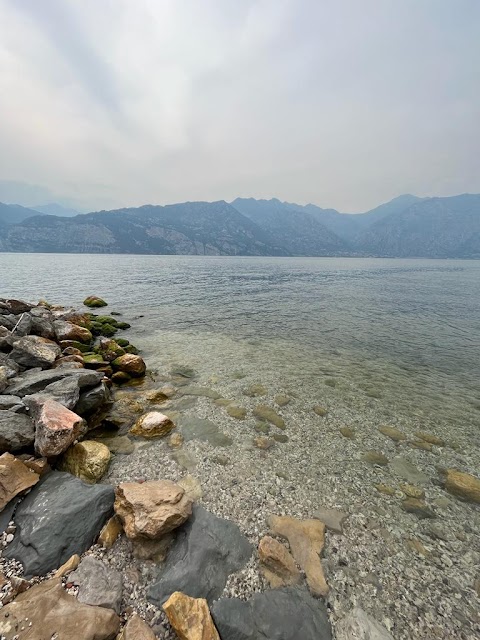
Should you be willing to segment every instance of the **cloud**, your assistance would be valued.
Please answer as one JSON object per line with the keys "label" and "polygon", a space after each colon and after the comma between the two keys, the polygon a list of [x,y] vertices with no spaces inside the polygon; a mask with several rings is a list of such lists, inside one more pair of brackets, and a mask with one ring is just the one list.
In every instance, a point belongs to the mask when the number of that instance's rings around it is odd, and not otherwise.
{"label": "cloud", "polygon": [[354,211],[365,209],[405,191],[425,195],[480,191],[480,179],[476,166],[480,144],[480,4],[475,0],[363,0],[243,0],[102,0],[0,0],[0,179],[41,185],[50,192],[92,208],[203,199],[232,199],[238,195],[278,198]]}

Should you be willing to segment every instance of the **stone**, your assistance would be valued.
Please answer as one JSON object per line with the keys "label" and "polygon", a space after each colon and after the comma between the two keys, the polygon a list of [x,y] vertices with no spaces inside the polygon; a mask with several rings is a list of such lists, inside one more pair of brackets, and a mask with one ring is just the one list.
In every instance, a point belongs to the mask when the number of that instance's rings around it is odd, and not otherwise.
{"label": "stone", "polygon": [[130,454],[135,450],[135,446],[131,439],[127,436],[113,436],[99,439],[98,441],[106,445],[112,453],[122,455],[126,455]]}
{"label": "stone", "polygon": [[235,598],[222,598],[213,604],[211,611],[214,622],[222,640],[331,640],[332,632],[325,603],[315,599],[304,589],[297,587],[287,587],[255,594],[248,602]]}
{"label": "stone", "polygon": [[173,593],[170,597],[163,605],[163,609],[179,640],[221,640],[213,622],[209,609],[207,601],[202,598],[193,598],[178,591]]}
{"label": "stone", "polygon": [[421,499],[425,497],[425,493],[423,489],[414,486],[409,484],[400,484],[400,488],[403,493],[407,496],[412,498]]}
{"label": "stone", "polygon": [[104,382],[103,382],[81,393],[78,401],[74,408],[76,413],[83,416],[90,414],[111,401],[110,391]]}
{"label": "stone", "polygon": [[53,323],[56,337],[58,341],[69,340],[78,341],[84,343],[90,343],[93,338],[92,333],[86,328],[70,322],[62,320],[55,320]]}
{"label": "stone", "polygon": [[184,378],[188,378],[188,379],[197,377],[196,371],[192,368],[188,366],[180,364],[173,364],[169,373],[173,376],[179,376]]}
{"label": "stone", "polygon": [[343,426],[345,427],[340,427],[339,431],[343,437],[351,439],[354,439],[356,435],[355,429],[351,427],[349,427]]}
{"label": "stone", "polygon": [[31,368],[35,367],[39,367],[43,369],[50,367],[61,353],[60,347],[52,341],[38,336],[27,336],[16,340],[13,344],[13,348],[10,354],[10,358],[18,364],[22,366]]}
{"label": "stone", "polygon": [[281,395],[276,395],[274,398],[275,403],[279,406],[281,407],[285,406],[291,402],[291,397],[285,395],[279,394]]}
{"label": "stone", "polygon": [[267,450],[271,448],[275,445],[275,441],[271,438],[264,436],[260,436],[253,438],[253,442],[254,446],[258,448],[263,450]]}
{"label": "stone", "polygon": [[24,396],[23,401],[29,408],[33,410],[48,399],[54,400],[68,409],[73,410],[77,403],[80,395],[80,389],[78,385],[78,381],[73,378],[68,378],[47,385],[43,391],[35,394]]}
{"label": "stone", "polygon": [[77,568],[80,562],[80,557],[78,554],[74,554],[54,573],[53,578],[61,578],[67,575],[73,571]]}
{"label": "stone", "polygon": [[278,414],[270,407],[266,405],[257,405],[253,410],[253,414],[258,418],[266,421],[271,423],[278,428],[285,429],[285,423],[282,417]]}
{"label": "stone", "polygon": [[97,296],[88,296],[83,302],[84,305],[90,308],[97,308],[107,306],[107,302],[106,302],[101,298]]}
{"label": "stone", "polygon": [[314,517],[324,523],[326,528],[334,533],[341,534],[343,533],[343,524],[349,514],[333,508],[319,507],[314,514]]}
{"label": "stone", "polygon": [[416,498],[408,498],[402,502],[402,507],[405,512],[411,513],[422,519],[425,518],[435,518],[436,516],[434,512],[428,507],[424,501]]}
{"label": "stone", "polygon": [[47,458],[43,457],[39,458],[32,457],[23,461],[26,466],[41,477],[50,471],[50,466],[48,462]]}
{"label": "stone", "polygon": [[199,480],[193,476],[188,474],[182,478],[178,481],[178,485],[184,489],[186,495],[192,502],[196,502],[203,497],[203,492]]}
{"label": "stone", "polygon": [[158,411],[151,411],[144,414],[138,419],[130,430],[131,435],[140,436],[146,438],[164,437],[170,433],[175,428],[175,424],[164,414]]}
{"label": "stone", "polygon": [[422,543],[421,542],[421,541],[416,538],[406,539],[406,544],[409,549],[425,557],[429,555],[429,553]]}
{"label": "stone", "polygon": [[175,529],[185,522],[192,512],[192,500],[185,495],[185,490],[178,485],[168,480],[160,480],[141,483],[122,483],[116,488],[115,511],[122,521],[126,535],[132,540],[141,537],[155,539]]}
{"label": "stone", "polygon": [[112,609],[118,614],[120,613],[123,586],[121,574],[103,562],[91,556],[86,556],[80,563],[77,570],[70,574],[69,581],[79,587],[77,598],[79,602],[89,605]]}
{"label": "stone", "polygon": [[399,442],[407,439],[407,437],[404,433],[397,429],[393,427],[389,426],[380,426],[378,429],[379,432],[396,442]]}
{"label": "stone", "polygon": [[97,441],[88,440],[84,440],[67,449],[61,460],[58,468],[63,471],[66,471],[78,477],[84,481],[92,484],[98,482],[106,472],[110,463],[111,455],[109,448],[104,444]]}
{"label": "stone", "polygon": [[232,417],[240,420],[244,420],[246,417],[247,413],[245,408],[239,406],[234,404],[230,404],[226,409],[227,414]]}
{"label": "stone", "polygon": [[422,440],[418,440],[416,441],[411,441],[410,440],[409,445],[414,448],[423,450],[431,452],[433,449],[433,445],[430,443],[426,442]]}
{"label": "stone", "polygon": [[162,605],[174,591],[180,591],[194,598],[206,598],[209,603],[221,596],[229,575],[242,569],[252,554],[252,547],[235,523],[217,517],[196,504],[190,519],[177,531],[175,540],[163,566],[159,567],[157,575],[150,584],[147,595],[149,601],[158,606]]}
{"label": "stone", "polygon": [[355,607],[347,616],[339,621],[335,627],[336,633],[336,640],[394,640],[390,633],[378,622],[359,607]]}
{"label": "stone", "polygon": [[372,450],[364,452],[363,459],[367,462],[374,465],[384,466],[388,464],[388,459],[383,453]]}
{"label": "stone", "polygon": [[79,416],[54,400],[47,400],[42,405],[38,406],[34,412],[35,432],[35,451],[41,456],[49,457],[59,455],[65,451],[74,441],[86,432],[87,428],[86,422]]}
{"label": "stone", "polygon": [[182,468],[188,471],[192,471],[196,468],[197,464],[197,460],[193,453],[182,449],[178,449],[172,453],[171,458]]}
{"label": "stone", "polygon": [[161,538],[152,540],[147,538],[143,539],[139,538],[135,539],[132,544],[133,548],[133,555],[135,558],[143,561],[148,560],[152,561],[158,564],[163,563],[167,555],[169,549],[173,541],[174,536],[171,532],[162,536]]}
{"label": "stone", "polygon": [[195,416],[182,416],[178,423],[181,433],[186,441],[195,440],[206,441],[215,447],[231,446],[233,439],[221,432],[217,425],[208,419],[202,419]]}
{"label": "stone", "polygon": [[325,524],[316,519],[300,520],[287,516],[269,516],[268,521],[269,527],[274,534],[287,539],[289,543],[291,552],[295,560],[305,572],[308,585],[312,593],[317,596],[327,596],[328,588],[319,556],[323,549],[325,541]]}
{"label": "stone", "polygon": [[14,452],[32,445],[35,437],[33,421],[29,416],[17,413],[11,410],[0,410],[0,452],[10,451]]}
{"label": "stone", "polygon": [[15,326],[14,331],[15,336],[19,337],[23,337],[29,335],[31,331],[32,325],[32,317],[27,313],[23,313],[20,317]]}
{"label": "stone", "polygon": [[445,441],[441,438],[438,437],[433,434],[431,434],[424,432],[415,432],[415,437],[423,441],[436,446],[443,447],[445,446]]}
{"label": "stone", "polygon": [[40,316],[32,316],[31,318],[32,324],[30,333],[45,338],[52,340],[56,337],[54,328],[53,323],[49,316],[42,317]]}
{"label": "stone", "polygon": [[320,405],[315,405],[313,408],[313,410],[317,415],[321,417],[325,417],[327,415],[328,411],[329,410]]}
{"label": "stone", "polygon": [[175,433],[171,434],[168,440],[168,445],[172,448],[180,448],[183,444],[184,440],[183,436],[179,433]]}
{"label": "stone", "polygon": [[258,548],[258,553],[262,572],[272,588],[276,588],[284,586],[298,584],[301,580],[301,575],[297,568],[293,557],[285,547],[279,542],[270,536],[266,536],[261,539]]}
{"label": "stone", "polygon": [[375,485],[376,490],[381,493],[385,495],[392,496],[394,496],[396,492],[394,488],[390,486],[380,483]]}
{"label": "stone", "polygon": [[100,532],[97,543],[107,549],[111,548],[117,539],[123,531],[123,527],[120,518],[114,514],[105,524]]}
{"label": "stone", "polygon": [[104,375],[93,371],[71,369],[70,367],[44,371],[26,371],[12,381],[8,390],[9,394],[16,395],[22,398],[27,395],[35,394],[45,389],[49,384],[61,380],[65,380],[71,377],[75,378],[80,389],[92,387],[100,383]]}
{"label": "stone", "polygon": [[108,485],[88,485],[76,477],[64,472],[52,471],[38,483],[18,506],[14,518],[17,529],[14,539],[4,552],[4,556],[18,560],[24,566],[25,576],[44,575],[60,566],[74,554],[81,554],[89,548],[108,518],[112,515],[114,498],[114,488]]}
{"label": "stone", "polygon": [[12,299],[2,299],[2,304],[4,304],[7,311],[15,315],[26,313],[30,312],[35,305],[26,302],[22,300]]}
{"label": "stone", "polygon": [[417,467],[407,460],[401,457],[396,457],[391,461],[390,466],[396,474],[404,479],[409,483],[415,485],[415,484],[424,485],[429,481],[428,476],[418,469]]}
{"label": "stone", "polygon": [[156,636],[150,627],[142,620],[138,614],[134,613],[128,620],[123,630],[119,640],[156,640]]}
{"label": "stone", "polygon": [[33,472],[21,461],[9,453],[4,453],[0,458],[0,512],[16,496],[26,491],[33,486],[39,481],[39,475]]}
{"label": "stone", "polygon": [[450,493],[466,501],[476,503],[480,503],[480,479],[470,474],[453,469],[446,470],[445,489]]}
{"label": "stone", "polygon": [[140,356],[128,353],[119,357],[112,361],[112,365],[114,369],[128,374],[133,377],[144,377],[146,370],[146,366],[144,360]]}
{"label": "stone", "polygon": [[0,393],[1,393],[5,390],[8,385],[7,369],[3,366],[0,366]]}
{"label": "stone", "polygon": [[188,395],[200,397],[204,397],[209,398],[213,400],[217,400],[221,398],[221,394],[214,390],[205,387],[190,385],[181,388],[179,392],[179,396],[188,396]]}
{"label": "stone", "polygon": [[0,411],[10,410],[14,412],[25,412],[26,408],[21,398],[17,396],[11,395],[4,395],[0,395]]}
{"label": "stone", "polygon": [[274,433],[273,436],[272,436],[275,441],[281,443],[285,443],[289,441],[289,439],[287,435],[283,433],[279,434],[278,433]]}
{"label": "stone", "polygon": [[259,384],[253,384],[248,387],[242,391],[243,395],[247,396],[248,397],[258,397],[267,395],[267,390],[263,385]]}

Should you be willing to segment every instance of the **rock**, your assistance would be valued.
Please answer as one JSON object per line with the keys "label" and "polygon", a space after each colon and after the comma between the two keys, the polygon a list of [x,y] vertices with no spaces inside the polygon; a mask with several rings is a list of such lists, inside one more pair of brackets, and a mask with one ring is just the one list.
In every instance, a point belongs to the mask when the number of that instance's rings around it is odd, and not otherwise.
{"label": "rock", "polygon": [[243,395],[250,397],[258,397],[267,395],[267,390],[263,385],[259,384],[253,384],[248,387],[242,391]]}
{"label": "rock", "polygon": [[404,433],[397,429],[393,427],[389,426],[380,426],[378,429],[380,433],[381,433],[396,442],[399,442],[407,439],[407,437]]}
{"label": "rock", "polygon": [[42,405],[38,406],[34,409],[35,435],[35,451],[41,456],[49,457],[59,455],[65,451],[75,440],[86,432],[87,426],[84,420],[79,416],[54,400],[46,400]]}
{"label": "rock", "polygon": [[111,377],[112,382],[113,382],[118,385],[123,384],[131,380],[131,376],[127,373],[122,371],[116,371]]}
{"label": "rock", "polygon": [[44,575],[50,571],[56,569],[74,554],[81,554],[90,547],[105,522],[113,514],[114,488],[108,485],[88,485],[70,474],[56,471],[52,471],[41,480],[18,506],[14,518],[17,529],[14,540],[4,552],[4,556],[15,559],[23,564],[26,577],[37,575]]}
{"label": "rock", "polygon": [[31,331],[32,327],[32,318],[29,313],[24,313],[20,315],[20,316],[17,322],[13,331],[16,337],[23,337],[29,335]]}
{"label": "rock", "polygon": [[163,563],[174,538],[173,533],[163,535],[161,538],[155,540],[138,538],[133,541],[133,554],[135,558],[143,561],[148,560],[155,562],[157,564]]}
{"label": "rock", "polygon": [[159,606],[174,592],[179,590],[194,598],[206,598],[210,603],[221,595],[230,574],[243,568],[251,555],[252,547],[235,523],[217,517],[199,506],[194,506],[192,516],[177,532],[176,538],[163,566],[159,568],[158,574],[150,585],[147,596],[150,601]]}
{"label": "rock", "polygon": [[345,437],[350,439],[354,439],[356,435],[355,429],[351,427],[340,427],[339,432],[340,430],[341,435]]}
{"label": "rock", "polygon": [[434,512],[428,507],[424,501],[416,498],[408,498],[402,502],[402,507],[404,511],[411,513],[415,515],[420,518],[435,518],[436,516]]}
{"label": "rock", "polygon": [[384,466],[388,464],[388,459],[383,453],[372,450],[364,452],[363,459],[368,463],[381,466]]}
{"label": "rock", "polygon": [[394,496],[396,492],[394,488],[389,486],[382,483],[381,483],[374,485],[377,490],[377,491],[385,495],[392,496]]}
{"label": "rock", "polygon": [[223,598],[215,602],[212,607],[212,616],[222,640],[331,640],[332,632],[325,603],[315,599],[304,589],[297,587],[287,587],[255,594],[248,602],[235,598]]}
{"label": "rock", "polygon": [[405,479],[408,483],[424,485],[428,482],[428,476],[427,476],[410,462],[402,457],[395,457],[390,464],[390,465],[397,475]]}
{"label": "rock", "polygon": [[232,417],[240,420],[244,420],[246,417],[247,413],[245,408],[239,406],[234,404],[230,404],[226,409],[227,414]]}
{"label": "rock", "polygon": [[221,398],[221,394],[220,394],[214,390],[205,387],[190,385],[181,388],[179,392],[180,396],[188,395],[209,398],[213,400],[217,400]]}
{"label": "rock", "polygon": [[35,394],[24,396],[24,402],[27,406],[35,411],[35,407],[37,407],[48,399],[54,400],[68,409],[72,410],[76,405],[79,399],[80,391],[77,380],[73,378],[69,378],[48,384],[42,392]]}
{"label": "rock", "polygon": [[445,487],[448,492],[464,500],[475,503],[480,503],[480,479],[472,475],[452,469],[448,469],[446,473]]}
{"label": "rock", "polygon": [[164,414],[158,411],[151,411],[144,414],[138,419],[130,430],[131,435],[140,436],[146,438],[163,437],[169,434],[175,427],[174,423]]}
{"label": "rock", "polygon": [[433,445],[430,443],[426,442],[422,440],[418,440],[416,441],[411,441],[410,440],[409,445],[414,448],[423,450],[431,452],[433,449]]}
{"label": "rock", "polygon": [[113,611],[97,607],[93,607],[82,604],[73,596],[69,594],[63,589],[60,578],[48,580],[33,587],[21,594],[11,603],[0,610],[0,632],[4,640],[44,640],[52,638],[56,640],[114,640],[120,627],[120,619]]}
{"label": "rock", "polygon": [[173,364],[169,373],[173,376],[179,376],[184,378],[188,378],[188,379],[196,377],[196,371],[192,368],[188,366],[180,364]]}
{"label": "rock", "polygon": [[360,607],[356,607],[344,618],[337,623],[336,628],[336,640],[394,640],[388,631],[379,623],[373,618],[365,613]]}
{"label": "rock", "polygon": [[24,313],[30,312],[34,305],[21,300],[13,299],[2,299],[2,304],[5,305],[5,309],[10,313],[16,315]]}
{"label": "rock", "polygon": [[102,298],[95,296],[88,296],[83,302],[84,305],[90,308],[97,308],[107,306],[107,302],[105,302]]}
{"label": "rock", "polygon": [[27,410],[21,398],[17,396],[11,395],[0,395],[0,412],[3,411],[10,410],[14,412],[23,412]]}
{"label": "rock", "polygon": [[118,640],[156,640],[156,636],[150,627],[142,620],[138,614],[134,613],[127,622]]}
{"label": "rock", "polygon": [[31,368],[35,367],[39,367],[43,369],[50,367],[61,353],[60,347],[54,342],[38,336],[27,336],[16,340],[13,344],[13,348],[10,354],[10,358],[18,364],[22,366]]}
{"label": "rock", "polygon": [[118,615],[120,612],[123,586],[121,574],[107,565],[103,562],[91,556],[86,556],[80,563],[78,569],[69,575],[69,581],[79,587],[77,598],[82,603],[93,606],[97,606],[114,610]]}
{"label": "rock", "polygon": [[281,429],[285,429],[285,423],[282,417],[278,414],[271,408],[266,405],[257,405],[253,411],[254,416],[271,423],[277,427]]}
{"label": "rock", "polygon": [[24,492],[36,484],[39,480],[39,475],[33,472],[22,462],[9,453],[4,453],[0,458],[0,511],[17,495]]}
{"label": "rock", "polygon": [[221,432],[216,424],[207,419],[202,419],[195,416],[183,416],[179,422],[178,425],[184,438],[186,441],[193,440],[208,441],[213,447],[229,446],[233,443],[232,439]]}
{"label": "rock", "polygon": [[409,497],[419,499],[424,498],[425,494],[424,490],[420,488],[413,485],[407,484],[400,484],[400,488],[403,493]]}
{"label": "rock", "polygon": [[313,408],[313,410],[317,415],[321,417],[325,417],[327,415],[328,411],[325,407],[319,405],[315,405]]}
{"label": "rock", "polygon": [[274,400],[277,405],[281,407],[285,406],[290,403],[291,399],[289,396],[280,394],[275,396]]}
{"label": "rock", "polygon": [[71,377],[76,380],[80,389],[92,387],[100,383],[103,377],[101,373],[84,370],[77,370],[70,368],[63,368],[59,369],[42,371],[26,371],[12,381],[8,390],[9,394],[16,395],[23,398],[24,396],[35,394],[43,390],[52,383],[62,380],[66,380]]}
{"label": "rock", "polygon": [[119,357],[112,361],[112,365],[114,369],[128,374],[133,377],[141,377],[145,375],[146,367],[144,360],[140,356],[128,353]]}
{"label": "rock", "polygon": [[275,441],[281,443],[285,443],[289,441],[288,435],[281,433],[282,434],[274,433],[273,436],[272,436]]}
{"label": "rock", "polygon": [[1,393],[5,390],[8,385],[7,369],[3,366],[0,366],[0,393]]}
{"label": "rock", "polygon": [[300,520],[287,516],[269,516],[268,525],[273,533],[288,540],[293,557],[306,574],[307,582],[312,593],[318,596],[325,596],[328,592],[328,586],[325,579],[319,556],[323,549],[325,541],[325,525],[318,520]]}
{"label": "rock", "polygon": [[67,340],[71,340],[89,344],[93,338],[92,333],[84,327],[61,320],[54,320],[54,326],[55,334],[58,341]]}
{"label": "rock", "polygon": [[96,441],[84,440],[67,449],[60,462],[59,469],[70,473],[91,484],[98,482],[106,472],[110,462],[111,454],[109,449],[106,445]]}
{"label": "rock", "polygon": [[89,415],[104,405],[111,401],[110,391],[104,382],[101,382],[100,384],[81,393],[78,401],[74,408],[76,413],[80,415]]}
{"label": "rock", "polygon": [[111,548],[117,539],[123,531],[123,527],[121,521],[118,516],[114,515],[109,519],[100,532],[97,543],[107,549]]}
{"label": "rock", "polygon": [[407,540],[406,539],[406,544],[409,549],[425,557],[429,555],[429,553],[422,543],[421,542],[421,541],[416,538],[412,538]]}
{"label": "rock", "polygon": [[276,588],[284,586],[297,584],[301,581],[301,577],[294,560],[292,556],[289,552],[280,542],[269,536],[264,536],[259,543],[258,552],[262,572],[272,588]]}
{"label": "rock", "polygon": [[424,432],[415,432],[415,437],[423,441],[436,446],[443,447],[445,446],[445,442],[443,439],[431,434]]}
{"label": "rock", "polygon": [[349,514],[341,511],[337,509],[321,507],[315,512],[314,517],[324,523],[326,528],[338,534],[343,534],[343,523]]}
{"label": "rock", "polygon": [[221,640],[211,617],[207,601],[202,598],[192,598],[178,591],[172,594],[168,600],[164,603],[163,608],[175,632],[180,640]]}
{"label": "rock", "polygon": [[53,322],[48,315],[44,317],[40,316],[31,316],[32,323],[30,333],[47,339],[54,340],[56,336],[53,324]]}
{"label": "rock", "polygon": [[168,445],[172,448],[179,448],[183,445],[184,441],[184,440],[183,436],[179,433],[172,433],[168,440]]}
{"label": "rock", "polygon": [[269,438],[265,436],[259,436],[254,438],[253,437],[253,442],[254,446],[258,448],[263,450],[267,450],[271,448],[275,445],[275,441],[271,438]]}
{"label": "rock", "polygon": [[11,410],[0,410],[0,452],[9,451],[17,451],[33,444],[35,435],[33,422],[29,416],[17,413]]}
{"label": "rock", "polygon": [[131,539],[142,537],[155,539],[175,529],[185,522],[192,512],[192,501],[186,496],[183,488],[167,480],[161,480],[142,483],[122,483],[116,488],[115,511],[122,521],[126,535]]}
{"label": "rock", "polygon": [[112,437],[101,437],[98,441],[104,444],[109,448],[110,452],[115,454],[122,455],[129,455],[135,450],[135,446],[131,439],[127,436],[114,436]]}
{"label": "rock", "polygon": [[197,464],[197,460],[193,453],[181,449],[173,452],[171,458],[182,468],[188,471],[192,471],[196,468]]}
{"label": "rock", "polygon": [[41,477],[50,471],[50,466],[48,462],[47,458],[43,457],[39,458],[36,458],[32,456],[27,459],[22,460],[26,466]]}
{"label": "rock", "polygon": [[54,573],[53,578],[60,578],[66,576],[77,568],[80,562],[80,557],[78,554],[74,554]]}

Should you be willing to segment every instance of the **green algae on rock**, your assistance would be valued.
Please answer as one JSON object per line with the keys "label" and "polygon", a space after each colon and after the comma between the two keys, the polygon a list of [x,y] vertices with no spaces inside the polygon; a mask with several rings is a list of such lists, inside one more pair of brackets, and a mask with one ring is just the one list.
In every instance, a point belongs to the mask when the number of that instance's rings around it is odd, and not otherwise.
{"label": "green algae on rock", "polygon": [[108,303],[101,298],[96,296],[88,296],[83,302],[84,305],[90,308],[97,308],[107,306]]}

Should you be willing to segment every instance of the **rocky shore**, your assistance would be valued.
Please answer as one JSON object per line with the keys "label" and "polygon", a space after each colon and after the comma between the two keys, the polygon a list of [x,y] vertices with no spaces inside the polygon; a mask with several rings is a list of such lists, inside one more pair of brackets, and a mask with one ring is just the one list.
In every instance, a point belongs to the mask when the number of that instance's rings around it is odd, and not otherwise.
{"label": "rocky shore", "polygon": [[[270,498],[261,495],[252,484],[293,435],[286,430],[286,408],[295,401],[295,394],[276,393],[273,403],[265,399],[268,390],[261,384],[244,385],[241,398],[228,399],[216,390],[197,383],[195,371],[183,364],[171,367],[168,376],[147,370],[143,357],[120,333],[131,328],[118,313],[103,314],[106,302],[92,295],[81,310],[0,298],[0,531],[3,539],[0,566],[0,638],[7,640],[37,639],[146,640],[157,638],[244,640],[393,639],[393,629],[357,605],[346,611],[335,605],[341,600],[339,572],[349,574],[351,560],[335,563],[347,527],[359,526],[358,539],[368,534],[369,525],[344,506],[312,505],[308,498],[296,504],[282,492],[291,470],[278,468],[266,485]],[[452,533],[436,523],[436,512],[452,499],[473,506],[480,504],[480,479],[454,467],[439,467],[436,485],[444,496],[427,502],[429,478],[400,454],[391,459],[377,448],[362,453],[363,464],[378,472],[377,495],[399,500],[402,511],[420,522],[430,522],[431,538],[440,542],[447,562]],[[423,453],[447,446],[445,440],[432,432],[418,431],[412,439],[397,427],[380,425],[377,435],[399,448],[406,444]],[[480,619],[466,620],[472,634],[411,622],[412,638],[474,638]],[[232,446],[239,428],[250,414],[256,423],[252,439],[237,460]],[[233,425],[230,432],[207,417],[213,409],[224,411]],[[354,426],[341,426],[339,436],[348,448],[358,435]],[[401,480],[397,487],[379,480],[388,464]],[[391,546],[392,536],[387,527],[378,527],[379,549]],[[419,559],[431,553],[417,536],[409,541]],[[380,588],[373,573],[365,585],[374,599]],[[325,421],[329,408],[313,404],[311,414]],[[204,417],[192,416],[189,411],[196,402],[204,403]],[[478,539],[470,551],[476,555]]]}

